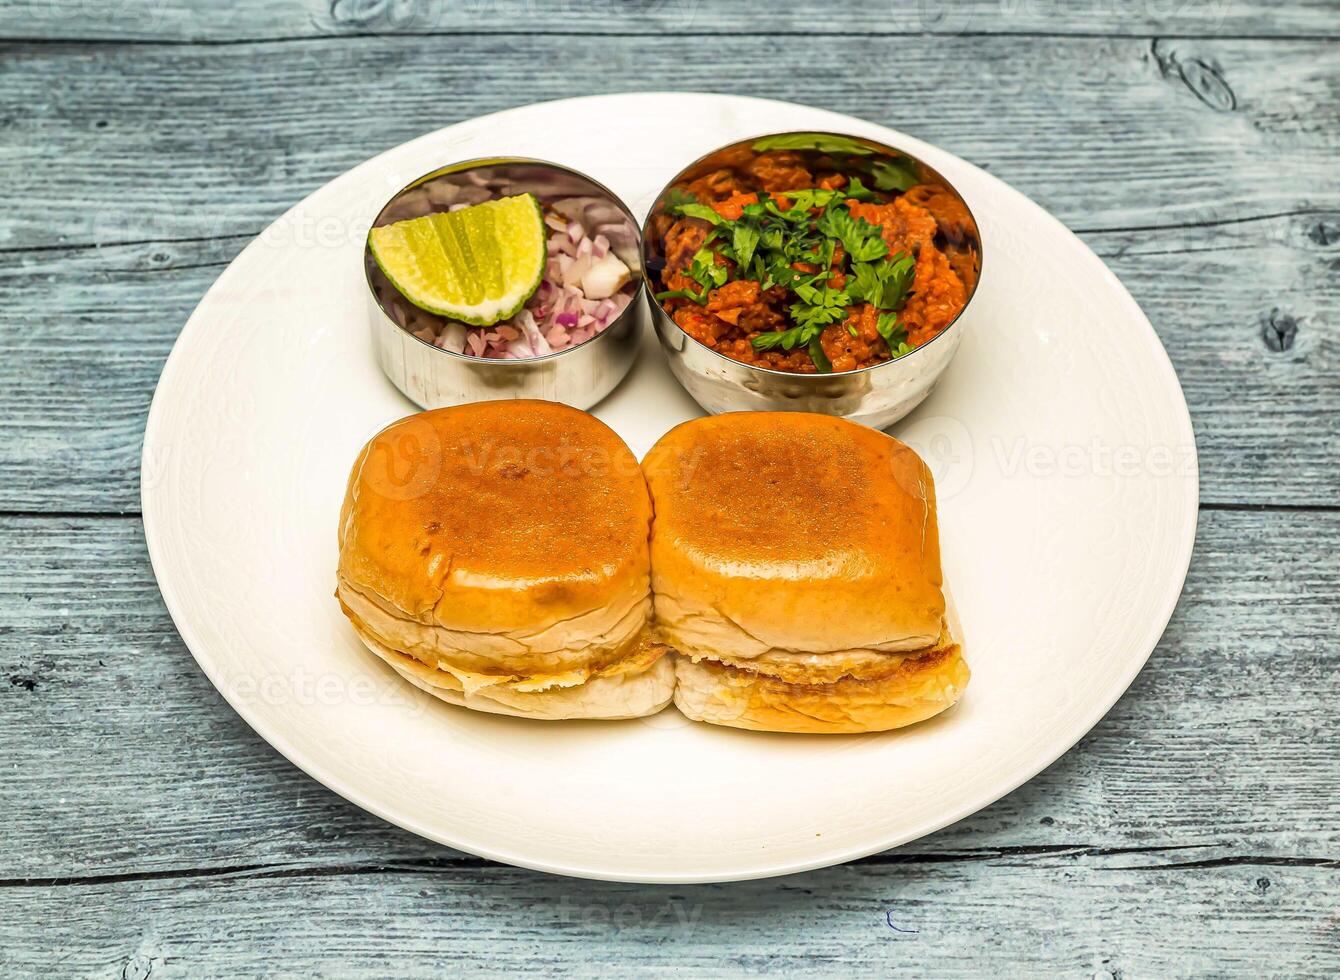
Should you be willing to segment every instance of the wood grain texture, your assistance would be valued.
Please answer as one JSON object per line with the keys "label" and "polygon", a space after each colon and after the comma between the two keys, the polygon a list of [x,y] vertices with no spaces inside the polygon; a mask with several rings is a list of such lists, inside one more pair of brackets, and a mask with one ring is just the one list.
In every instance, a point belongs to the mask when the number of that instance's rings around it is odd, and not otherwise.
{"label": "wood grain texture", "polygon": [[[1336,349],[1340,333],[1340,221],[1301,216],[1127,232],[1090,232],[1083,236],[1133,291],[1169,350],[1191,407],[1201,461],[1202,499],[1208,502],[1320,505],[1340,502],[1340,369]],[[246,241],[242,237],[15,253],[0,268],[0,468],[11,478],[0,484],[0,511],[137,512],[139,505],[138,465],[145,418],[163,360],[198,298]],[[62,296],[61,317],[49,316],[51,295]]]}
{"label": "wood grain texture", "polygon": [[[450,859],[453,853],[387,827],[331,794],[274,753],[223,702],[186,652],[160,602],[135,520],[0,519],[0,549],[7,571],[0,579],[0,757],[6,764],[0,800],[8,824],[0,840],[0,879],[57,879],[278,865],[314,868]],[[1340,818],[1333,793],[1340,777],[1340,722],[1331,708],[1340,628],[1340,514],[1224,512],[1203,513],[1195,561],[1182,603],[1150,664],[1106,719],[1054,767],[1000,802],[957,825],[893,853],[898,860],[984,859],[1003,852],[1087,854],[1096,858],[1135,848],[1142,864],[1340,859]]]}
{"label": "wood grain texture", "polygon": [[1340,29],[1328,0],[1292,0],[1276,4],[1243,3],[1236,0],[1068,0],[893,0],[873,6],[850,0],[826,3],[821,10],[809,4],[754,5],[722,0],[474,0],[239,0],[224,5],[178,0],[11,0],[0,11],[0,37],[36,39],[218,41],[307,38],[357,34],[518,34],[522,33],[626,35],[759,33],[808,35],[838,32],[880,34],[1061,34],[1267,36],[1337,37]]}
{"label": "wood grain texture", "polygon": [[[978,37],[941,39],[824,37],[808,40],[796,66],[780,69],[778,44],[768,38],[565,38],[559,58],[549,37],[454,38],[446,58],[442,38],[346,38],[285,44],[0,47],[0,165],[20,206],[0,212],[0,250],[255,234],[311,190],[379,151],[452,122],[513,105],[579,94],[697,87],[747,95],[788,97],[895,126],[985,166],[1079,230],[1163,226],[1302,212],[1324,218],[1340,209],[1332,161],[1340,144],[1340,46],[1324,42],[1184,41]],[[572,65],[601,66],[574,88]],[[707,78],[688,71],[689,57],[714,66]]]}
{"label": "wood grain texture", "polygon": [[[1337,967],[1337,920],[1324,895],[1336,871],[1322,867],[1217,867],[1198,872],[1149,868],[1140,860],[1048,858],[917,865],[851,865],[779,880],[667,888],[585,882],[490,866],[369,868],[360,873],[242,872],[218,877],[0,889],[0,935],[10,968],[24,975],[47,975],[56,962],[61,976],[136,977],[268,976],[421,977],[524,974],[639,977],[743,975],[977,977],[986,975],[1095,977],[1246,976],[1324,976]],[[64,953],[58,960],[32,942],[35,933]]]}
{"label": "wood grain texture", "polygon": [[[1340,324],[1340,45],[1335,0],[1259,4],[1226,0],[891,0],[888,4],[764,5],[720,0],[246,0],[12,0],[0,7],[0,38],[40,41],[0,46],[0,382],[0,963],[6,976],[440,975],[446,971],[856,975],[1304,976],[1340,971],[1340,728],[1333,706],[1340,636]],[[58,516],[136,512],[142,425],[162,361],[195,302],[246,241],[313,188],[369,156],[428,130],[511,105],[574,94],[694,87],[791,99],[856,114],[933,141],[993,171],[1074,227],[1134,292],[1169,350],[1189,400],[1201,453],[1203,510],[1187,591],[1152,661],[1105,720],[1046,773],[970,819],[906,847],[843,867],[767,882],[667,889],[558,879],[478,861],[387,826],[332,794],[280,758],[230,710],[193,663],[160,603],[136,518]]]}

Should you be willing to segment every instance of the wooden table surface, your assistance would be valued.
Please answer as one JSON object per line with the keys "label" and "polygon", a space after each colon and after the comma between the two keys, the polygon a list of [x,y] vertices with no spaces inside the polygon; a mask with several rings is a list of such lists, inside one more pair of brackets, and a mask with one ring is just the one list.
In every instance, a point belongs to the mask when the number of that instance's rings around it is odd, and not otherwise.
{"label": "wooden table surface", "polygon": [[[431,976],[462,968],[719,976],[786,971],[825,975],[1316,976],[1340,969],[1340,732],[1336,710],[1340,580],[1340,1],[1104,0],[833,1],[798,6],[724,0],[238,0],[10,0],[0,7],[0,340],[0,759],[0,972],[5,976]],[[1101,255],[1146,310],[1174,362],[1189,401],[1200,451],[1202,500],[1197,546],[1184,596],[1163,640],[1131,690],[1081,744],[1022,789],[948,830],[847,866],[767,882],[674,888],[583,882],[503,867],[427,843],[365,814],[297,771],[240,721],[198,670],[164,610],[146,555],[139,512],[138,461],[146,411],[165,356],[195,302],[248,240],[305,194],[361,160],[419,134],[484,112],[577,93],[701,89],[785,98],[859,115],[930,140],[988,169],[1050,209]]]}

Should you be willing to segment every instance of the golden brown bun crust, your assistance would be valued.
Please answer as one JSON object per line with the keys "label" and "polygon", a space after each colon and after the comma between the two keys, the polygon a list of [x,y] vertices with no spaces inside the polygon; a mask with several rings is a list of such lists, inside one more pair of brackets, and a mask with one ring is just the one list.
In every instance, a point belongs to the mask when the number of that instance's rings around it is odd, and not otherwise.
{"label": "golden brown bun crust", "polygon": [[879,679],[865,680],[848,677],[831,684],[803,685],[706,660],[695,663],[684,657],[677,658],[675,704],[689,719],[718,725],[761,731],[797,733],[858,733],[884,731],[918,723],[943,711],[956,702],[969,680],[969,671],[957,644],[927,654],[900,661],[899,669]]}
{"label": "golden brown bun crust", "polygon": [[398,617],[454,630],[484,632],[535,631],[611,604],[618,597],[647,595],[650,505],[645,484],[632,453],[612,430],[586,413],[556,403],[518,400],[484,402],[420,413],[390,425],[371,440],[354,465],[341,515],[339,581]]}
{"label": "golden brown bun crust", "polygon": [[666,640],[683,651],[710,655],[757,656],[766,648],[819,653],[855,649],[915,649],[935,644],[945,614],[933,482],[929,469],[913,450],[883,433],[839,418],[810,414],[744,412],[699,419],[679,425],[657,442],[643,462],[656,513],[651,546],[656,611]]}

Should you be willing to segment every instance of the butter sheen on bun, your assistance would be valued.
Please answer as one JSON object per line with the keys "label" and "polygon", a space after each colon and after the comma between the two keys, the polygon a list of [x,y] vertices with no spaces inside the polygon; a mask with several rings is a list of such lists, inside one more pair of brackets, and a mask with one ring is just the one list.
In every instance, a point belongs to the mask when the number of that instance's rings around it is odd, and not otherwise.
{"label": "butter sheen on bun", "polygon": [[957,701],[969,679],[956,618],[947,605],[941,573],[934,485],[930,471],[913,450],[885,434],[838,418],[810,414],[744,412],[691,420],[666,433],[642,461],[655,509],[651,548],[657,636],[678,653],[676,705],[691,719],[740,728],[796,732],[869,732],[901,727],[937,714]]}
{"label": "butter sheen on bun", "polygon": [[368,442],[352,468],[340,519],[337,598],[365,645],[413,683],[444,700],[487,711],[541,718],[629,718],[655,713],[670,702],[674,682],[672,666],[646,632],[651,609],[648,542],[651,509],[645,482],[632,453],[612,430],[585,412],[542,401],[492,401],[424,412],[393,423]]}

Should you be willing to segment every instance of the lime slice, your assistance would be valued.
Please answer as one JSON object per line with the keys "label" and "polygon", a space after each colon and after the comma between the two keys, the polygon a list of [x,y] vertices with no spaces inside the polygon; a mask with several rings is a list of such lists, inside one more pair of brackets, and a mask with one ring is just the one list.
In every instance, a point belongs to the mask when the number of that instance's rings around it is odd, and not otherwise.
{"label": "lime slice", "polygon": [[392,284],[407,300],[424,310],[472,325],[489,325],[515,315],[540,285],[546,262],[546,230],[539,201],[531,193],[493,200],[453,212],[437,213],[371,229],[368,241],[375,260]]}

